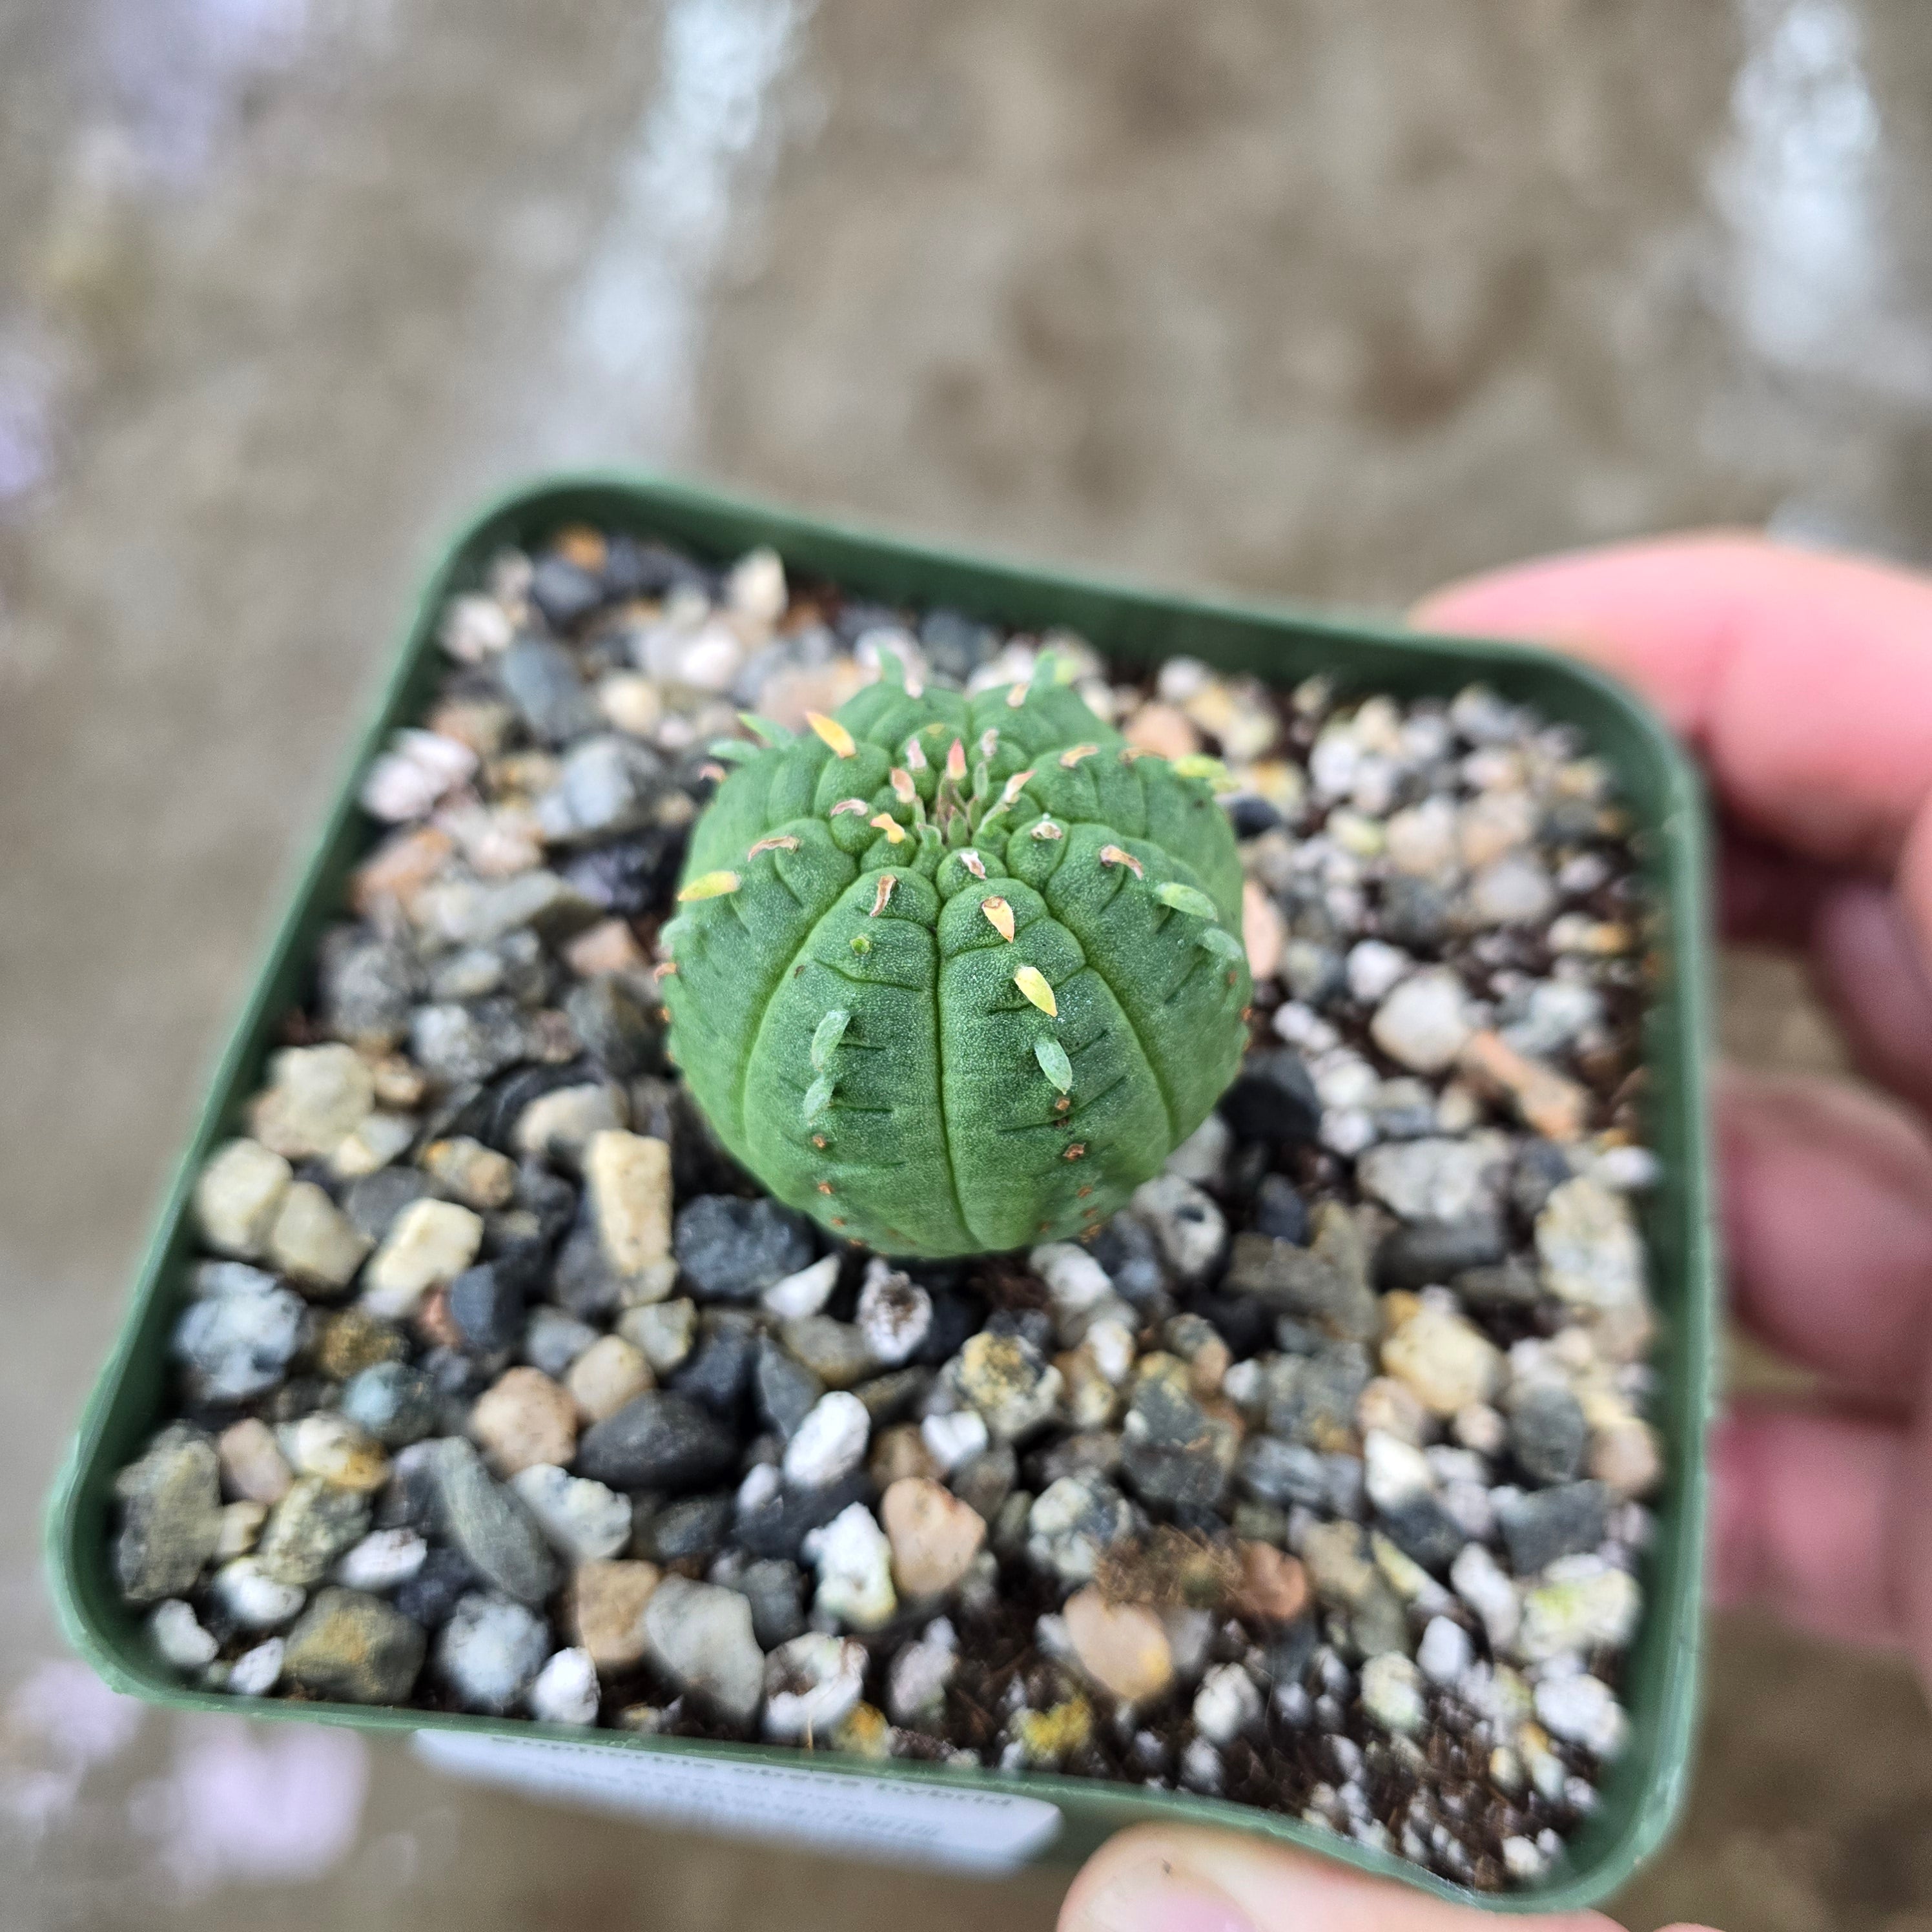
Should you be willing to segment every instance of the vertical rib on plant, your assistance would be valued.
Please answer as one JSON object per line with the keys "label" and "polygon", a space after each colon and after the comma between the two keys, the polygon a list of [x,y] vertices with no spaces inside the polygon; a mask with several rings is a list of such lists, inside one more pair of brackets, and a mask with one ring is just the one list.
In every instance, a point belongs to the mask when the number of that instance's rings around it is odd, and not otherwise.
{"label": "vertical rib on plant", "polygon": [[694,826],[663,983],[674,1051],[693,1094],[728,1148],[776,1196],[840,1234],[890,1253],[940,1256],[1002,1250],[1094,1228],[1202,1120],[1239,1066],[1250,986],[1240,934],[1241,875],[1232,830],[1213,796],[1211,760],[1170,762],[1130,748],[1053,675],[1049,658],[1032,681],[970,696],[881,680],[796,737],[767,724]]}

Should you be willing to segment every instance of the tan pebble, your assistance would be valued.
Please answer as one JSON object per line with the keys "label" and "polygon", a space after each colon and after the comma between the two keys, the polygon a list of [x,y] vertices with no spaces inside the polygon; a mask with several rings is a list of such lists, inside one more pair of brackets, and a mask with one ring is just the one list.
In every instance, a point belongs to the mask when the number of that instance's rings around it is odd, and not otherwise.
{"label": "tan pebble", "polygon": [[557,531],[551,542],[556,554],[580,568],[595,576],[605,568],[608,555],[608,542],[602,532],[590,525],[572,524]]}
{"label": "tan pebble", "polygon": [[580,1168],[589,1142],[598,1133],[626,1127],[629,1117],[624,1089],[614,1082],[597,1082],[556,1089],[532,1100],[520,1112],[514,1130],[515,1144],[522,1154],[560,1161],[566,1166]]}
{"label": "tan pebble", "polygon": [[490,1210],[506,1206],[514,1195],[516,1168],[506,1156],[467,1136],[457,1136],[432,1142],[420,1156],[420,1166],[464,1204],[478,1210]]}
{"label": "tan pebble", "polygon": [[1432,1414],[1448,1418],[1472,1403],[1487,1401],[1499,1384],[1504,1363],[1501,1354],[1481,1332],[1461,1316],[1425,1306],[1387,1337],[1382,1346],[1382,1364],[1384,1371],[1405,1382]]}
{"label": "tan pebble", "polygon": [[891,1756],[891,1726],[884,1714],[876,1707],[862,1702],[855,1706],[836,1726],[830,1741],[830,1748],[839,1753],[877,1760]]}
{"label": "tan pebble", "polygon": [[466,1345],[466,1339],[450,1313],[448,1286],[440,1285],[425,1292],[410,1318],[410,1324],[420,1340],[428,1348],[448,1348],[460,1352]]}
{"label": "tan pebble", "polygon": [[410,914],[422,890],[440,872],[454,854],[454,842],[446,832],[426,826],[386,839],[351,875],[349,897],[351,908],[359,916],[369,919],[390,904]]}
{"label": "tan pebble", "polygon": [[584,1171],[603,1251],[613,1268],[622,1276],[637,1278],[665,1262],[670,1256],[671,1202],[670,1149],[664,1141],[618,1130],[608,1130],[593,1135],[584,1148]]}
{"label": "tan pebble", "polygon": [[238,1138],[224,1144],[210,1156],[197,1180],[193,1196],[196,1220],[206,1241],[218,1252],[246,1259],[260,1256],[292,1178],[289,1160],[250,1138]]}
{"label": "tan pebble", "polygon": [[1450,1431],[1456,1444],[1481,1454],[1492,1456],[1500,1454],[1508,1440],[1508,1426],[1500,1412],[1488,1402],[1471,1403],[1457,1411],[1451,1420]]}
{"label": "tan pebble", "polygon": [[1113,1420],[1119,1406],[1119,1390],[1102,1371],[1094,1351],[1083,1343],[1080,1348],[1064,1352],[1055,1358],[1054,1365],[1060,1371],[1064,1386],[1063,1402],[1070,1424],[1076,1431],[1104,1428]]}
{"label": "tan pebble", "polygon": [[779,670],[766,680],[759,693],[758,704],[761,713],[795,732],[806,730],[806,713],[814,711],[831,716],[860,688],[865,674],[854,657],[842,653],[826,665]]}
{"label": "tan pebble", "polygon": [[565,1377],[565,1385],[586,1421],[596,1422],[614,1413],[634,1397],[652,1388],[654,1380],[649,1363],[641,1350],[619,1335],[603,1335],[572,1363]]}
{"label": "tan pebble", "polygon": [[1300,1616],[1309,1604],[1310,1592],[1306,1572],[1300,1561],[1267,1543],[1246,1540],[1238,1544],[1243,1570],[1236,1604],[1244,1613],[1266,1620],[1286,1623]]}
{"label": "tan pebble", "polygon": [[383,1486],[389,1474],[389,1460],[380,1444],[356,1424],[338,1414],[322,1411],[300,1418],[289,1430],[286,1438],[290,1462],[298,1474],[319,1478],[336,1487],[368,1495]]}
{"label": "tan pebble", "polygon": [[577,1408],[566,1390],[537,1369],[520,1366],[510,1369],[478,1398],[471,1412],[468,1432],[478,1443],[494,1473],[504,1479],[539,1462],[567,1467],[574,1456],[577,1432]]}
{"label": "tan pebble", "polygon": [[284,1196],[268,1243],[268,1254],[277,1268],[304,1289],[336,1290],[348,1285],[373,1244],[343,1214],[320,1185],[299,1180],[290,1186]]}
{"label": "tan pebble", "polygon": [[242,1499],[229,1503],[222,1509],[214,1557],[218,1563],[245,1555],[254,1550],[268,1512],[266,1503]]}
{"label": "tan pebble", "polygon": [[913,1477],[896,1481],[883,1495],[879,1515],[891,1546],[894,1575],[899,1590],[909,1598],[937,1596],[952,1588],[964,1575],[986,1540],[986,1524],[977,1513],[940,1484],[927,1478]]}
{"label": "tan pebble", "polygon": [[1160,1696],[1171,1686],[1175,1673],[1172,1646],[1162,1621],[1154,1612],[1140,1605],[1111,1604],[1097,1588],[1089,1584],[1069,1598],[1063,1610],[1068,1636],[1080,1666],[1099,1688],[1121,1700],[1136,1703]]}
{"label": "tan pebble", "polygon": [[1426,1432],[1429,1414],[1417,1394],[1407,1384],[1390,1376],[1374,1377],[1365,1387],[1357,1402],[1356,1426],[1365,1436],[1371,1430],[1380,1430],[1413,1445],[1421,1446]]}
{"label": "tan pebble", "polygon": [[252,1100],[249,1111],[253,1136],[266,1147],[291,1160],[326,1156],[362,1122],[374,1106],[374,1078],[368,1063],[350,1046],[333,1042],[312,1047],[284,1048],[272,1055],[269,1064],[269,1085]]}
{"label": "tan pebble", "polygon": [[1530,842],[1536,830],[1536,808],[1534,800],[1526,790],[1514,789],[1480,792],[1462,808],[1458,824],[1458,842],[1462,863],[1473,872],[1508,852]]}
{"label": "tan pebble", "polygon": [[356,1306],[326,1314],[318,1324],[314,1347],[315,1365],[320,1373],[333,1380],[345,1382],[364,1369],[386,1361],[404,1359],[409,1353],[408,1340],[394,1324]]}
{"label": "tan pebble", "polygon": [[1243,938],[1252,976],[1258,982],[1272,978],[1279,972],[1288,936],[1284,921],[1272,898],[1256,880],[1249,879],[1244,882],[1243,892]]}
{"label": "tan pebble", "polygon": [[1662,1449],[1655,1430],[1642,1420],[1633,1418],[1594,1433],[1588,1451],[1588,1472],[1622,1498],[1640,1498],[1652,1492],[1661,1480],[1663,1472]]}
{"label": "tan pebble", "polygon": [[902,1479],[916,1478],[936,1480],[944,1474],[937,1460],[926,1444],[920,1427],[915,1423],[896,1425],[880,1432],[874,1440],[868,1460],[868,1472],[875,1486],[883,1492]]}
{"label": "tan pebble", "polygon": [[257,1418],[248,1418],[232,1424],[223,1432],[215,1443],[224,1493],[237,1498],[268,1506],[280,1502],[293,1482],[292,1473],[268,1426]]}
{"label": "tan pebble", "polygon": [[1190,1358],[1190,1388],[1196,1397],[1204,1400],[1219,1394],[1228,1370],[1232,1365],[1232,1354],[1226,1342],[1216,1335],[1202,1345]]}
{"label": "tan pebble", "polygon": [[499,700],[484,698],[464,698],[445,700],[431,713],[426,727],[430,732],[466,746],[481,758],[494,755],[500,750],[514,714],[509,706]]}
{"label": "tan pebble", "polygon": [[474,1211],[456,1203],[423,1198],[410,1203],[396,1217],[378,1251],[368,1264],[363,1280],[363,1299],[371,1313],[393,1318],[406,1318],[431,1286],[447,1285],[471,1264],[481,1244],[484,1225]]}
{"label": "tan pebble", "polygon": [[574,1636],[600,1670],[627,1668],[642,1662],[649,1647],[644,1622],[644,1613],[663,1575],[657,1566],[642,1561],[586,1561],[577,1568],[566,1598],[566,1620]]}
{"label": "tan pebble", "polygon": [[1128,743],[1138,749],[1175,760],[1200,751],[1200,734],[1187,716],[1176,707],[1156,700],[1143,704],[1128,718],[1121,730]]}
{"label": "tan pebble", "polygon": [[598,922],[572,939],[561,950],[567,967],[579,978],[590,979],[625,972],[643,972],[650,963],[627,922],[613,917]]}
{"label": "tan pebble", "polygon": [[618,730],[639,737],[650,737],[656,730],[664,716],[663,699],[655,680],[640,674],[619,672],[601,679],[596,688],[596,700],[604,717]]}
{"label": "tan pebble", "polygon": [[1558,1142],[1573,1142],[1581,1138],[1588,1124],[1592,1098],[1586,1088],[1546,1065],[1519,1052],[1492,1030],[1472,1034],[1459,1056],[1461,1070],[1478,1084],[1508,1098],[1520,1118],[1535,1132]]}
{"label": "tan pebble", "polygon": [[410,1116],[384,1112],[374,1112],[332,1151],[327,1164],[331,1174],[342,1180],[356,1179],[378,1171],[406,1152],[416,1136],[416,1123]]}
{"label": "tan pebble", "polygon": [[407,1112],[420,1106],[428,1094],[428,1078],[421,1068],[404,1054],[391,1053],[373,1062],[371,1070],[376,1100],[382,1107]]}

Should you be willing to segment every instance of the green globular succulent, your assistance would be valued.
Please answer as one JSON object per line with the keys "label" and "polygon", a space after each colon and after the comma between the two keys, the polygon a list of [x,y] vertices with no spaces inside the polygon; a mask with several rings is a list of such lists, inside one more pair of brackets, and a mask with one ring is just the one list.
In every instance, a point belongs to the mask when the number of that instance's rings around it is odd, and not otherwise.
{"label": "green globular succulent", "polygon": [[662,988],[684,1078],[725,1146],[776,1198],[887,1254],[939,1256],[999,1250],[1091,1231],[1202,1122],[1239,1067],[1251,984],[1240,935],[1242,878],[1231,826],[1213,796],[1211,760],[1168,761],[1131,748],[1062,682],[1047,657],[1030,681],[974,694],[909,689],[901,673],[870,686],[800,736],[748,716],[764,747],[732,744],[739,760],[694,828]]}

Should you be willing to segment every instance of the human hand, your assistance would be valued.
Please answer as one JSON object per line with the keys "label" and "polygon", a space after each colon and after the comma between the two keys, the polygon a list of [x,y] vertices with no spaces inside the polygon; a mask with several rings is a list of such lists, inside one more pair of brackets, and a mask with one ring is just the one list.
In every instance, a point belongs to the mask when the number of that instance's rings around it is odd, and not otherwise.
{"label": "human hand", "polygon": [[[1413,614],[1419,627],[1552,643],[1636,686],[1696,752],[1713,786],[1723,830],[1722,917],[1725,935],[1802,948],[1862,1071],[1903,1107],[1836,1082],[1726,1072],[1716,1095],[1725,1232],[1735,1312],[1782,1354],[1817,1372],[1822,1395],[1814,1403],[1738,1402],[1716,1432],[1713,1578],[1720,1604],[1763,1604],[1802,1628],[1846,1642],[1905,1647],[1932,1685],[1932,581],[1872,563],[1782,548],[1754,538],[1714,536],[1633,545],[1521,566],[1450,586]],[[1144,1827],[1112,1840],[1083,1869],[1061,1910],[1060,1932],[1454,1932],[1480,1923],[1474,1913],[1304,1855],[1216,1832]],[[1598,1913],[1523,1922],[1534,1932],[1610,1927]]]}

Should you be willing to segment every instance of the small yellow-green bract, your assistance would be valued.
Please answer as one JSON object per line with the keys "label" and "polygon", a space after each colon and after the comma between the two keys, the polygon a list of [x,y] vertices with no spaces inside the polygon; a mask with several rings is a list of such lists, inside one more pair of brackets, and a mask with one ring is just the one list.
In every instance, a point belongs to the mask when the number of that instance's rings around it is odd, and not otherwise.
{"label": "small yellow-green bract", "polygon": [[1240,945],[1241,874],[1232,830],[1207,781],[1130,748],[1070,690],[1043,674],[1034,682],[968,696],[881,680],[805,734],[760,750],[734,770],[693,830],[680,914],[664,932],[674,970],[662,982],[674,1053],[691,1090],[726,1147],[778,1198],[886,1254],[940,1256],[1004,1250],[1094,1228],[1200,1124],[1239,1067],[1251,986]]}

